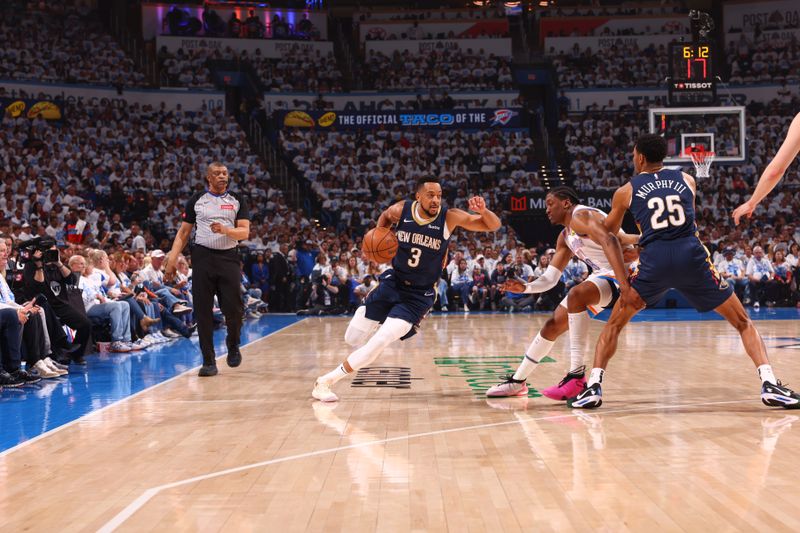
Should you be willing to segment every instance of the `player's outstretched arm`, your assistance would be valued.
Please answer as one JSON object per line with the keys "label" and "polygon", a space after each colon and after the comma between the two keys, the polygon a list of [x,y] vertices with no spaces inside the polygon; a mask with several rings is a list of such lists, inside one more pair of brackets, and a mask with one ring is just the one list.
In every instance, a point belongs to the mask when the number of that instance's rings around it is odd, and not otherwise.
{"label": "player's outstretched arm", "polygon": [[785,139],[777,153],[761,175],[752,197],[735,209],[732,215],[737,226],[742,217],[749,218],[760,202],[774,189],[785,173],[788,167],[797,156],[800,151],[800,112],[792,121]]}
{"label": "player's outstretched arm", "polygon": [[541,293],[545,292],[553,288],[559,281],[563,272],[573,255],[570,249],[566,244],[563,230],[559,235],[556,247],[556,251],[543,275],[532,282],[525,283],[516,279],[509,279],[501,286],[500,290],[513,293],[524,293],[528,294]]}
{"label": "player's outstretched arm", "polygon": [[481,197],[475,196],[468,201],[468,208],[479,214],[475,215],[459,209],[448,209],[446,222],[451,231],[458,227],[462,227],[470,231],[482,232],[489,231],[495,231],[501,227],[501,222],[498,216],[486,207],[485,200]]}
{"label": "player's outstretched arm", "polygon": [[[589,238],[602,247],[604,252],[612,267],[619,283],[621,291],[625,291],[629,288],[628,277],[628,272],[625,266],[622,249],[619,240],[614,232],[609,231],[600,218],[593,213],[587,210],[574,214],[570,225],[575,232],[581,234],[588,234]],[[615,209],[612,202],[612,214]]]}
{"label": "player's outstretched arm", "polygon": [[377,226],[389,228],[394,224],[398,223],[402,215],[402,211],[404,202],[400,201],[392,205],[382,212],[377,222]]}

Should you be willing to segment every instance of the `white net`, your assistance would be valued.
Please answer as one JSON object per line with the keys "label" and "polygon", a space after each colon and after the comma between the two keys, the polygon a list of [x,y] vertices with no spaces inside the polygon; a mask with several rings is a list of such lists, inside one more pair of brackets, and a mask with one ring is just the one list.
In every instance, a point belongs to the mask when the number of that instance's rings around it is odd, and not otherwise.
{"label": "white net", "polygon": [[715,155],[714,152],[702,151],[695,151],[689,153],[696,171],[696,177],[701,178],[707,178],[710,176],[709,171]]}

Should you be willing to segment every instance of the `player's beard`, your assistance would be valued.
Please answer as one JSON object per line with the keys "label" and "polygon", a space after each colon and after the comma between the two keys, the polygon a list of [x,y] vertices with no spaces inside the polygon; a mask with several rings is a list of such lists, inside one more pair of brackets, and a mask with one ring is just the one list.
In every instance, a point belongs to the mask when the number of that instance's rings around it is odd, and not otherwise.
{"label": "player's beard", "polygon": [[428,218],[433,218],[438,215],[440,208],[441,207],[437,207],[435,211],[431,211],[431,210],[425,208],[424,206],[420,205],[420,207],[427,219]]}

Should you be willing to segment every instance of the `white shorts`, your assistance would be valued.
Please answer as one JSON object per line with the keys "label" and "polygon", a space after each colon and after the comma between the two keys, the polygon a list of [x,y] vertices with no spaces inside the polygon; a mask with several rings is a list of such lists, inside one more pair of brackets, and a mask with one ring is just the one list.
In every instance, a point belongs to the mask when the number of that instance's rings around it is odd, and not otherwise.
{"label": "white shorts", "polygon": [[[612,273],[599,272],[591,274],[584,282],[591,282],[597,287],[600,294],[600,297],[598,302],[587,307],[590,312],[595,315],[599,314],[606,307],[612,304],[613,300],[619,293],[619,284]],[[568,293],[559,304],[567,309]]]}

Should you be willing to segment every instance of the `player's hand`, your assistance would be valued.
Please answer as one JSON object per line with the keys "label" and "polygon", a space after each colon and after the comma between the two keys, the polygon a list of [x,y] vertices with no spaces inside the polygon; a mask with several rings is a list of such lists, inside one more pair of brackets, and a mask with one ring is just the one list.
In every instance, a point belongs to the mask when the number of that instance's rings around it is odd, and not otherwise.
{"label": "player's hand", "polygon": [[486,204],[484,199],[480,196],[476,196],[469,199],[468,203],[468,207],[470,211],[476,212],[481,215],[486,209]]}
{"label": "player's hand", "polygon": [[218,222],[215,222],[210,225],[210,228],[213,233],[222,234],[226,234],[227,232],[227,227],[222,224]]}
{"label": "player's hand", "polygon": [[506,292],[518,294],[524,293],[526,286],[523,282],[513,279],[507,279],[499,288],[501,291]]}
{"label": "player's hand", "polygon": [[750,218],[757,205],[752,204],[750,201],[746,201],[735,209],[732,214],[734,221],[735,225],[738,225],[741,218]]}

